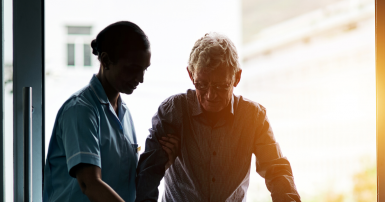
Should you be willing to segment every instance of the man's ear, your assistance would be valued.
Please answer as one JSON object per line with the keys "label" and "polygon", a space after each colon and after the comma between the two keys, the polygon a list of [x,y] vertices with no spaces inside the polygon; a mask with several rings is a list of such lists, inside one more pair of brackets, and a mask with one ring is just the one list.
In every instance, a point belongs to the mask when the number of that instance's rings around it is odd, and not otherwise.
{"label": "man's ear", "polygon": [[237,86],[239,83],[241,79],[242,69],[241,69],[235,74],[235,78],[234,87],[238,87]]}
{"label": "man's ear", "polygon": [[187,66],[186,69],[192,82],[194,82],[193,73],[191,72],[190,71]]}
{"label": "man's ear", "polygon": [[111,61],[110,61],[108,53],[104,52],[102,52],[100,56],[100,61],[103,67],[104,68],[108,68],[108,67],[111,63]]}

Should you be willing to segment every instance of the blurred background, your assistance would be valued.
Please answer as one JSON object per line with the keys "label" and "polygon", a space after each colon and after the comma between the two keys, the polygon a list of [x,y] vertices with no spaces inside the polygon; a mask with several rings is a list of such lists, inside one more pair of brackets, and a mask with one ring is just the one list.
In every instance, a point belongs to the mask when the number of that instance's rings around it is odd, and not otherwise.
{"label": "blurred background", "polygon": [[[376,202],[376,138],[375,119],[376,115],[375,86],[375,5],[373,0],[325,0],[321,1],[305,0],[205,0],[184,1],[170,0],[160,1],[104,0],[62,1],[45,0],[46,123],[46,147],[47,149],[56,115],[60,107],[70,95],[86,85],[99,68],[99,62],[91,52],[90,43],[103,28],[116,21],[129,20],[139,25],[150,38],[152,53],[152,64],[146,73],[144,80],[132,95],[122,95],[133,116],[139,144],[143,146],[151,124],[151,119],[161,102],[168,97],[194,87],[189,80],[186,68],[190,51],[195,41],[208,32],[217,32],[227,35],[237,46],[243,71],[241,82],[234,93],[248,98],[265,106],[277,140],[281,146],[283,153],[291,163],[297,188],[304,202]],[[6,151],[5,161],[10,165],[6,167],[7,190],[6,195],[7,201],[12,201],[12,150],[12,65],[12,0],[4,0],[5,28],[5,68],[6,94],[5,101]],[[255,171],[255,163],[252,163],[250,184],[247,196],[248,202],[270,202],[271,198],[263,179]],[[162,194],[163,184],[159,188]]]}

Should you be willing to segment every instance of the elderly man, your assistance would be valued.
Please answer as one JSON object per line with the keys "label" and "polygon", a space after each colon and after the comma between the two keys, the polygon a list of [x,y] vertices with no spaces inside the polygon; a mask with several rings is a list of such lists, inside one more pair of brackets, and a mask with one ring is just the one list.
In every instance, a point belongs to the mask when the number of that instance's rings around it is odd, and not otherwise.
{"label": "elderly man", "polygon": [[[242,71],[239,66],[237,53],[234,44],[226,37],[216,33],[210,33],[198,40],[191,51],[187,70],[191,80],[195,86],[195,90],[189,90],[185,93],[171,96],[162,103],[152,120],[152,127],[146,142],[145,152],[141,155],[137,171],[137,202],[148,201],[158,201],[158,187],[161,179],[165,176],[165,192],[163,196],[163,201],[170,202],[199,202],[246,201],[246,194],[248,189],[251,160],[252,153],[256,156],[257,172],[265,179],[267,187],[271,194],[273,201],[300,201],[300,197],[296,189],[290,164],[288,160],[282,155],[280,148],[274,137],[272,129],[266,115],[266,110],[262,105],[239,96],[233,95],[233,89],[239,84]],[[167,134],[173,134],[180,137],[181,144],[178,157],[165,174],[165,165],[168,161],[167,155],[162,149],[161,144],[170,141]]]}

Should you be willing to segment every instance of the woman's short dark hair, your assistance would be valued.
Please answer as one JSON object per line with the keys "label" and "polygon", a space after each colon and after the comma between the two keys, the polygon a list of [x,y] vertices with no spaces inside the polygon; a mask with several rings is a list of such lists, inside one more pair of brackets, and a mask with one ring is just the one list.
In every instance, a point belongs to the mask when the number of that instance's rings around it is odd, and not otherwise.
{"label": "woman's short dark hair", "polygon": [[93,54],[99,57],[102,52],[108,53],[111,62],[116,62],[119,58],[123,56],[122,54],[127,53],[127,51],[144,51],[150,49],[150,44],[148,39],[146,35],[139,26],[134,23],[127,21],[120,21],[110,25],[103,29],[91,43],[92,51]]}

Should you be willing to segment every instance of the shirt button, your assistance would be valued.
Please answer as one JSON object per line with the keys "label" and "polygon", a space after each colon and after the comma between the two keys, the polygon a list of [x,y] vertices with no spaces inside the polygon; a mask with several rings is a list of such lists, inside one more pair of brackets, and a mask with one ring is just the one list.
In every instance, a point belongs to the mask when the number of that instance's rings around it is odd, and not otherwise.
{"label": "shirt button", "polygon": [[212,182],[215,182],[215,178],[212,178]]}
{"label": "shirt button", "polygon": [[214,157],[216,154],[215,150],[213,153]]}

